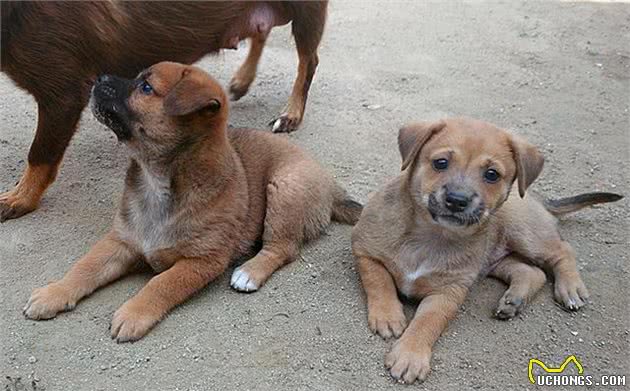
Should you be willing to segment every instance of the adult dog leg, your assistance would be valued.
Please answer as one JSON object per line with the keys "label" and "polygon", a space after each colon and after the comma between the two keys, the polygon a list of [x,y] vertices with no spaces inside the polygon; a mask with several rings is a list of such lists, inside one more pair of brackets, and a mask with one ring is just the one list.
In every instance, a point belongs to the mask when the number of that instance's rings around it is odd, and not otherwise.
{"label": "adult dog leg", "polygon": [[[312,80],[319,62],[317,51],[323,33],[326,16],[326,3],[312,2],[306,5],[311,8],[308,13],[298,15],[292,22],[292,30],[296,43],[298,54],[298,71],[289,100],[285,109],[279,118],[275,119],[270,122],[273,132],[290,132],[296,130],[302,121],[309,90]],[[305,6],[305,2],[300,5]]]}
{"label": "adult dog leg", "polygon": [[31,146],[29,153],[27,166],[20,180],[13,189],[0,195],[0,222],[19,217],[36,209],[44,193],[48,187],[55,179],[57,172],[65,151],[74,133],[83,108],[86,102],[78,100],[72,102],[72,106],[66,106],[65,101],[47,105],[38,104],[38,124],[35,137]]}
{"label": "adult dog leg", "polygon": [[232,101],[237,101],[248,92],[249,87],[255,78],[258,64],[263,51],[267,36],[264,35],[253,36],[250,40],[251,44],[246,61],[243,63],[230,81],[229,89]]}

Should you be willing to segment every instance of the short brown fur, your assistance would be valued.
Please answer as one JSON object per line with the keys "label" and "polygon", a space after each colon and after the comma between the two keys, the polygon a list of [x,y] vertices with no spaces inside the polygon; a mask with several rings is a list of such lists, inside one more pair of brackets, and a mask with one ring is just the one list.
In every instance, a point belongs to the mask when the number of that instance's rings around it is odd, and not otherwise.
{"label": "short brown fur", "polygon": [[[29,319],[53,318],[58,312],[71,309],[86,295],[142,265],[148,265],[158,273],[137,295],[128,301],[113,316],[111,334],[119,342],[137,340],[143,336],[171,310],[225,271],[231,260],[251,254],[257,242],[262,241],[262,250],[234,271],[231,284],[236,290],[253,291],[261,287],[274,271],[295,259],[303,242],[318,237],[333,218],[351,224],[357,222],[362,207],[348,198],[345,191],[305,152],[282,137],[261,131],[242,129],[227,129],[228,103],[222,88],[216,81],[197,68],[175,63],[160,63],[143,72],[135,81],[105,76],[95,84],[93,109],[98,119],[112,127],[132,154],[122,201],[111,231],[59,281],[34,291],[24,311]],[[128,110],[132,119],[123,121],[106,110],[112,103],[121,105],[116,113]],[[150,83],[152,91],[142,92],[143,83]]]}
{"label": "short brown fur", "polygon": [[[352,246],[367,299],[369,328],[384,338],[399,337],[384,361],[394,379],[407,383],[425,379],[430,370],[430,359],[433,345],[463,302],[471,285],[479,276],[487,273],[506,282],[509,287],[499,302],[495,315],[503,320],[515,316],[545,283],[544,268],[555,276],[555,299],[568,310],[577,310],[587,301],[588,293],[576,267],[575,255],[570,245],[560,237],[552,211],[571,211],[597,203],[616,201],[621,197],[607,192],[569,199],[577,202],[554,202],[562,207],[548,210],[526,189],[542,171],[543,157],[533,145],[488,123],[463,118],[411,124],[399,130],[399,145],[405,171],[372,196],[352,233]],[[397,292],[414,299],[422,299],[413,319],[408,325]],[[491,171],[501,174],[496,182]]]}

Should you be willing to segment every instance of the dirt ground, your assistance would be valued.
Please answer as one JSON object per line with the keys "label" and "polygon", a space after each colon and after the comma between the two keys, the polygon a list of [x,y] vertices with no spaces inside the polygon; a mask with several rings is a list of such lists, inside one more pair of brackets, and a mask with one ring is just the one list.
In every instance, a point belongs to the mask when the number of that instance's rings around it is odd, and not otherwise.
{"label": "dirt ground", "polygon": [[[423,3],[333,2],[302,129],[288,136],[327,166],[358,200],[365,202],[370,192],[399,172],[400,163],[396,143],[397,128],[406,121],[464,115],[485,119],[518,132],[543,148],[547,158],[545,170],[533,188],[552,197],[592,190],[611,191],[629,195],[630,105],[630,4],[583,3]],[[0,225],[0,298],[1,384],[6,390],[367,390],[404,389],[390,379],[382,360],[391,343],[371,335],[367,327],[365,301],[350,250],[350,227],[333,224],[326,235],[303,250],[301,259],[277,272],[259,292],[247,295],[230,290],[227,274],[178,309],[138,343],[117,345],[109,339],[108,325],[113,312],[148,280],[149,276],[134,276],[121,280],[80,303],[74,311],[45,322],[27,321],[20,312],[33,289],[59,277],[109,228],[122,187],[127,158],[114,139],[87,111],[66,156],[59,178],[35,213]],[[569,353],[579,357],[587,375],[630,374],[627,356],[630,341],[628,235],[629,198],[617,203],[577,213],[561,223],[562,234],[576,249],[584,279],[592,294],[592,303],[579,313],[566,313],[554,304],[550,283],[519,318],[504,323],[490,317],[505,287],[488,278],[477,283],[459,314],[435,347],[430,378],[412,389],[533,389],[526,375],[530,357],[558,366]],[[250,94],[232,106],[231,125],[262,127],[283,108],[296,72],[296,56],[288,27],[275,29],[264,53],[258,78]],[[20,91],[3,75],[0,79],[0,186],[7,189],[19,179],[36,122],[36,107],[31,97]],[[205,59],[199,64],[225,84],[246,54],[245,47]]]}

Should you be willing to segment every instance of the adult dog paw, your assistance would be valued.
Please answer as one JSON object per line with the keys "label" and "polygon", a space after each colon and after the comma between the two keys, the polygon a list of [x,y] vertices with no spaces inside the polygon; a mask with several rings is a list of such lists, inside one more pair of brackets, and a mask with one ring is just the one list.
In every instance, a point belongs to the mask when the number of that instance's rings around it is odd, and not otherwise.
{"label": "adult dog paw", "polygon": [[269,122],[269,126],[270,125],[273,133],[288,133],[296,131],[301,122],[302,118],[301,114],[288,112],[282,114],[277,118]]}

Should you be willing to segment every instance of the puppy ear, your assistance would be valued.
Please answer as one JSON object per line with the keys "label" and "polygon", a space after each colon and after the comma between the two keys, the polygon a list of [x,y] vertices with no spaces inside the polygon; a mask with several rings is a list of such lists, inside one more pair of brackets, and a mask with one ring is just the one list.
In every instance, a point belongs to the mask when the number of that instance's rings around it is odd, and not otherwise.
{"label": "puppy ear", "polygon": [[190,77],[187,77],[187,73],[184,73],[182,78],[171,90],[166,96],[163,104],[165,113],[170,116],[181,116],[193,113],[205,109],[212,113],[218,112],[221,108],[221,102],[214,94],[212,89],[207,87]]}
{"label": "puppy ear", "polygon": [[421,122],[408,124],[399,130],[398,141],[399,149],[402,159],[402,165],[401,170],[405,170],[415,159],[417,155],[425,143],[436,133],[442,130],[446,125],[445,121],[441,120],[437,122]]}
{"label": "puppy ear", "polygon": [[523,198],[527,189],[541,173],[544,163],[544,157],[537,147],[517,136],[512,135],[511,140],[511,146],[516,166],[516,178],[518,182],[519,195]]}

